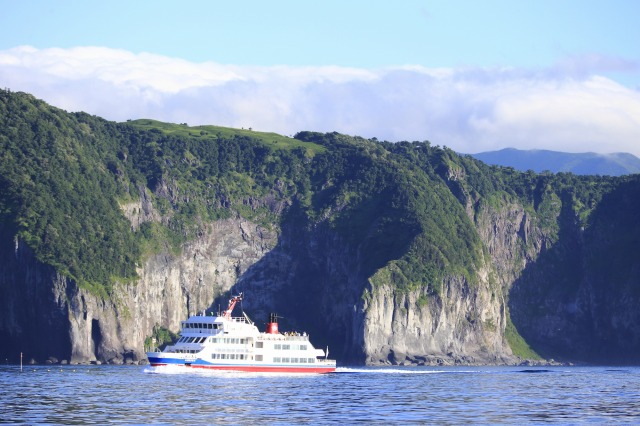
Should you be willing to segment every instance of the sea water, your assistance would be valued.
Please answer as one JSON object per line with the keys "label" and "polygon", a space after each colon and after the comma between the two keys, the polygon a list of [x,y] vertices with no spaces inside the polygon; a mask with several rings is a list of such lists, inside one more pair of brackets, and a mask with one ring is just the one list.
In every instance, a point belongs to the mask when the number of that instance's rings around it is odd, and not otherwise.
{"label": "sea water", "polygon": [[0,366],[0,423],[57,424],[286,424],[419,423],[438,424],[607,423],[640,423],[640,367],[452,367],[444,368],[422,367],[353,368],[339,367],[336,373],[320,375],[264,374],[198,371],[182,373],[170,368],[154,368],[147,366],[64,366],[12,366]]}

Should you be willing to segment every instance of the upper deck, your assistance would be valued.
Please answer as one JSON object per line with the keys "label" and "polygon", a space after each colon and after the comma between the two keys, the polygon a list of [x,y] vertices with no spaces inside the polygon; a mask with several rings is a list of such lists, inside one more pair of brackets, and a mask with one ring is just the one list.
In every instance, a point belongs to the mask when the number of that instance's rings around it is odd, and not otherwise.
{"label": "upper deck", "polygon": [[181,321],[181,334],[189,333],[208,334],[216,334],[222,330],[229,331],[237,331],[237,325],[255,326],[244,317],[227,317],[227,318],[220,316],[193,316],[185,321]]}

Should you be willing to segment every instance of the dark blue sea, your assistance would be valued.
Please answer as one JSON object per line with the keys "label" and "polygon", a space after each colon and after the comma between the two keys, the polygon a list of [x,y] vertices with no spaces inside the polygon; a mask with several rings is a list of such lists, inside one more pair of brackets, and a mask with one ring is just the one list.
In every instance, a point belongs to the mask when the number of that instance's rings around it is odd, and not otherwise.
{"label": "dark blue sea", "polygon": [[59,424],[313,424],[387,423],[392,424],[530,424],[554,423],[640,424],[640,367],[548,367],[350,368],[340,367],[336,373],[324,375],[290,375],[213,372],[178,373],[141,366],[66,366],[24,366],[22,373],[19,366],[0,366],[0,423]]}

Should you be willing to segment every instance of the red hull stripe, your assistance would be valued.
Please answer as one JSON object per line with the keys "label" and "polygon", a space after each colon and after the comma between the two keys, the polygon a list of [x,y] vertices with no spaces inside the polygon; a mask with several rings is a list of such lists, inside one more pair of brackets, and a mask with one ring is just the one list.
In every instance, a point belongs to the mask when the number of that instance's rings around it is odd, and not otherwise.
{"label": "red hull stripe", "polygon": [[[291,373],[328,373],[335,372],[335,367],[290,367],[246,366],[222,366],[218,365],[214,366],[200,365],[180,365],[181,367],[208,370],[230,371],[253,372],[260,372]],[[170,365],[175,367],[175,364],[151,363],[152,367],[166,366]]]}

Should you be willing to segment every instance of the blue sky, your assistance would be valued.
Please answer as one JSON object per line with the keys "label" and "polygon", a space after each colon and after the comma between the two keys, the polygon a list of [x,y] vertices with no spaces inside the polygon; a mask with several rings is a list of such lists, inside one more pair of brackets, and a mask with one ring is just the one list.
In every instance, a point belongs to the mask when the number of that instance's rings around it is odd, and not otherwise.
{"label": "blue sky", "polygon": [[83,110],[113,120],[147,117],[168,121],[248,127],[289,134],[302,130],[337,131],[388,140],[428,140],[466,153],[508,147],[604,152],[625,151],[640,155],[640,24],[640,1],[578,1],[378,1],[234,1],[125,1],[0,1],[0,86],[26,91],[68,110]]}

